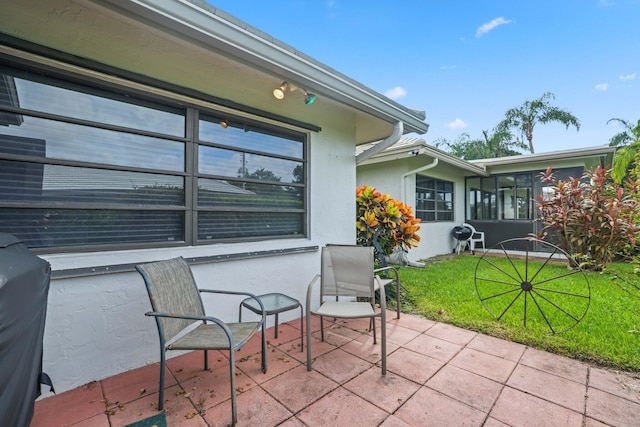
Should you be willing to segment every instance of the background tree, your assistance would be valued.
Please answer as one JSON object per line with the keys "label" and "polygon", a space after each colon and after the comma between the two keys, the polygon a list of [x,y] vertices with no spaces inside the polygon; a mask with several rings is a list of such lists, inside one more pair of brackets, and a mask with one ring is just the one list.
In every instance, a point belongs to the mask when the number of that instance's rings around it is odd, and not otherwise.
{"label": "background tree", "polygon": [[555,100],[555,95],[550,92],[546,92],[540,97],[531,101],[527,100],[519,107],[509,109],[505,114],[505,119],[498,126],[499,128],[516,129],[528,143],[529,149],[532,154],[534,153],[533,138],[533,132],[535,125],[539,123],[544,124],[551,122],[557,122],[563,124],[567,129],[571,126],[574,126],[578,132],[580,128],[580,123],[578,119],[570,113],[550,105],[550,100]]}
{"label": "background tree", "polygon": [[612,118],[607,121],[607,125],[612,122],[616,122],[620,124],[624,127],[624,130],[618,133],[611,138],[609,142],[609,146],[616,147],[624,146],[628,145],[636,139],[637,139],[637,135],[634,135],[634,128],[640,125],[640,119],[635,127],[632,122],[623,119],[617,118]]}
{"label": "background tree", "polygon": [[502,128],[496,128],[490,133],[486,130],[482,130],[482,139],[471,139],[468,133],[462,133],[455,142],[450,142],[445,139],[439,139],[435,144],[436,148],[442,146],[445,150],[458,157],[468,160],[502,157],[523,154],[515,149],[527,150],[527,146],[520,141],[514,141],[513,136],[508,129]]}
{"label": "background tree", "polygon": [[615,181],[619,183],[630,180],[640,180],[640,119],[635,126],[630,122],[620,119],[614,118],[606,122],[616,121],[622,124],[625,128],[625,130],[613,136],[610,140],[610,146],[619,147],[616,153],[614,160],[612,175]]}

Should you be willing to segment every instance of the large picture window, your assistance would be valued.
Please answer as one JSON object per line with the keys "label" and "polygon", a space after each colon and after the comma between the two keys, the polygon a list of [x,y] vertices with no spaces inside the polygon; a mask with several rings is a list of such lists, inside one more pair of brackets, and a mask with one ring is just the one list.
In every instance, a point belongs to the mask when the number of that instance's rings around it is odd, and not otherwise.
{"label": "large picture window", "polygon": [[420,175],[416,175],[416,216],[423,221],[431,222],[442,221],[453,221],[454,217],[453,196],[453,183],[448,181],[444,181]]}
{"label": "large picture window", "polygon": [[306,134],[239,116],[223,116],[215,111],[148,101],[120,91],[110,91],[9,68],[0,68],[0,231],[14,234],[31,248],[51,251],[100,250],[200,244],[224,241],[252,240],[305,236],[307,220],[306,197]]}
{"label": "large picture window", "polygon": [[467,219],[472,220],[530,220],[534,219],[533,202],[533,171],[524,173],[499,175],[483,178],[467,178],[466,183],[468,194]]}

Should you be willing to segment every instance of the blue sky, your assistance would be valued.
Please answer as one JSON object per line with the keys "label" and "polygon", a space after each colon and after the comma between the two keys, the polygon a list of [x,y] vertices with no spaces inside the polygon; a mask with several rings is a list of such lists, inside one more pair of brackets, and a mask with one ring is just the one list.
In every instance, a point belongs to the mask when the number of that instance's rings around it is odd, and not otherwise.
{"label": "blue sky", "polygon": [[553,105],[574,114],[581,122],[580,132],[556,123],[535,126],[534,146],[537,153],[576,148],[607,145],[612,136],[624,128],[607,120],[618,117],[635,123],[640,117],[640,0],[439,0],[399,0],[393,1],[365,0],[208,0],[212,4],[375,90],[408,107],[425,110],[430,128],[424,138],[431,144],[442,137],[454,141],[464,131],[474,138],[480,138],[482,130],[492,130],[507,110],[551,91],[556,97]]}

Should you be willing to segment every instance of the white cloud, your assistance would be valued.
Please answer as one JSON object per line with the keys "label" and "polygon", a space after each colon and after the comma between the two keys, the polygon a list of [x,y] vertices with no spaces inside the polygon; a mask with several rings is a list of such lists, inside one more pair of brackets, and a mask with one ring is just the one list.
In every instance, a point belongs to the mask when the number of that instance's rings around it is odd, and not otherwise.
{"label": "white cloud", "polygon": [[634,80],[636,77],[636,73],[629,73],[631,74],[621,75],[619,76],[620,80],[626,81],[629,80]]}
{"label": "white cloud", "polygon": [[399,86],[387,90],[384,94],[387,97],[391,99],[396,100],[403,97],[407,95],[407,93],[405,89]]}
{"label": "white cloud", "polygon": [[609,83],[601,83],[595,85],[595,89],[600,92],[608,91],[607,90],[609,85],[607,84]]}
{"label": "white cloud", "polygon": [[475,36],[479,38],[480,37],[489,32],[495,28],[499,26],[511,23],[513,21],[508,20],[503,17],[498,17],[489,22],[482,25],[477,29]]}
{"label": "white cloud", "polygon": [[458,118],[457,117],[454,121],[448,124],[447,125],[448,128],[453,130],[462,128],[466,128],[468,126],[462,119]]}

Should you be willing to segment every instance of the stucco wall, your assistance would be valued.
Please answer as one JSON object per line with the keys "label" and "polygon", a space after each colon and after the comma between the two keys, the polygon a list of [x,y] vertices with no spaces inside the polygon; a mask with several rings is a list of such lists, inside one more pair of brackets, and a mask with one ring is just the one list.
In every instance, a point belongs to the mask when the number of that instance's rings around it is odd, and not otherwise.
{"label": "stucco wall", "polygon": [[[450,234],[451,230],[454,226],[464,222],[464,205],[465,201],[464,186],[464,172],[458,169],[447,165],[439,164],[435,167],[420,172],[420,174],[439,179],[454,182],[454,221],[448,222],[422,222],[419,233],[421,241],[419,246],[410,250],[408,255],[411,262],[432,257],[437,255],[451,253],[455,243]],[[374,187],[379,191],[390,195],[394,198],[400,200],[409,205],[415,210],[415,174],[407,176],[404,181],[404,196],[402,192],[401,178],[403,174],[426,165],[431,164],[433,159],[426,157],[419,156],[411,158],[382,163],[358,166],[356,182],[358,186],[365,185]]]}
{"label": "stucco wall", "polygon": [[[66,0],[53,0],[45,4],[32,0],[9,2],[0,17],[0,30],[14,36],[104,64],[278,115],[317,126],[321,132],[310,132],[308,163],[309,179],[309,238],[177,248],[76,254],[42,254],[55,271],[144,262],[180,256],[199,257],[315,246],[321,247],[327,243],[355,243],[355,140],[360,123],[356,112],[333,100],[321,97],[311,106],[305,106],[298,94],[288,94],[289,102],[275,101],[271,89],[283,79],[263,69],[256,70],[246,63],[222,58],[200,46],[182,40],[155,27],[147,27],[93,2]],[[52,377],[57,391],[61,392],[160,360],[155,320],[143,316],[150,306],[141,277],[134,271],[52,280],[45,328],[43,369]],[[246,290],[253,293],[282,292],[304,302],[308,283],[320,269],[319,251],[193,266],[193,270],[200,287]],[[216,303],[209,298],[204,302],[211,314],[228,321],[237,321],[239,301]],[[281,322],[298,317],[297,310],[281,315]],[[370,119],[368,123],[378,124],[382,120]],[[65,67],[74,72],[76,67]]]}
{"label": "stucco wall", "polygon": [[[52,377],[57,391],[61,392],[160,360],[155,321],[143,315],[151,309],[142,279],[137,272],[129,272],[67,279],[52,280],[50,290],[44,341],[43,369]],[[196,257],[311,246],[322,246],[327,243],[354,243],[355,229],[353,224],[355,176],[352,135],[350,125],[345,122],[341,128],[329,129],[312,137],[310,152],[310,209],[311,227],[310,238],[181,248],[78,254],[40,255],[51,263],[54,270],[165,259],[177,256]],[[304,302],[308,283],[319,271],[320,263],[319,252],[312,252],[192,266],[198,285],[204,288],[242,290],[258,294],[270,292],[282,292]],[[239,299],[225,297],[218,301],[209,296],[204,301],[210,313],[226,321],[237,321]],[[299,317],[299,311],[290,311],[279,316],[285,322]],[[273,326],[273,317],[268,318],[268,326]],[[169,351],[168,358],[179,353]],[[251,314],[245,310],[245,318]]]}

